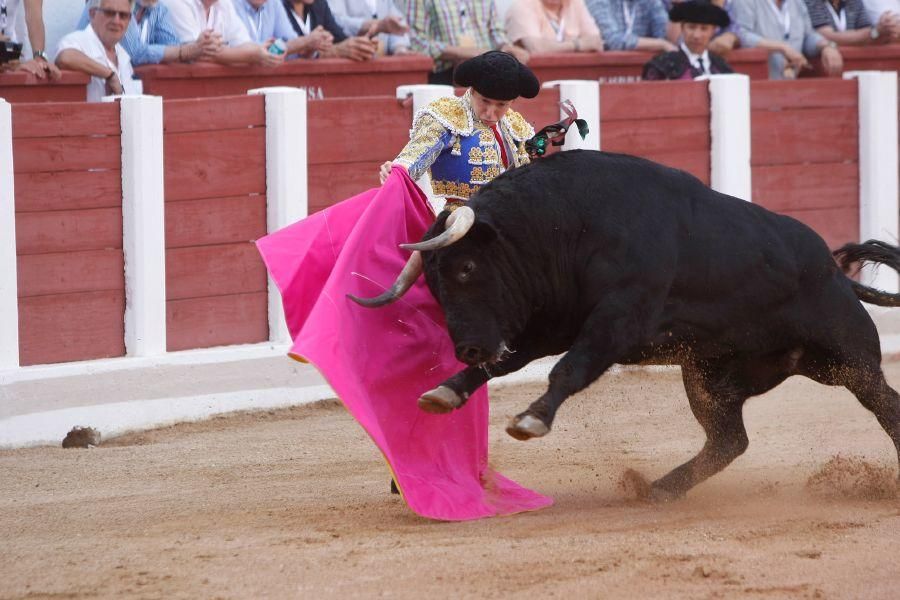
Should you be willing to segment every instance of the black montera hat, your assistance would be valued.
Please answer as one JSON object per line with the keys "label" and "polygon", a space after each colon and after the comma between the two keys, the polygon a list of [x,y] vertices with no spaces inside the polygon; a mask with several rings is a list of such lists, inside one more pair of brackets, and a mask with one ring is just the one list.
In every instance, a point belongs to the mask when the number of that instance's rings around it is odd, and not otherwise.
{"label": "black montera hat", "polygon": [[731,21],[727,12],[723,9],[713,4],[707,0],[689,0],[681,2],[675,2],[669,12],[670,21],[675,22],[684,22],[716,25],[722,27],[728,27]]}
{"label": "black montera hat", "polygon": [[520,96],[527,98],[534,98],[540,90],[540,83],[532,71],[510,54],[499,51],[489,51],[485,53],[462,62],[455,68],[454,79],[459,86],[472,87],[481,95],[494,100],[512,100]]}

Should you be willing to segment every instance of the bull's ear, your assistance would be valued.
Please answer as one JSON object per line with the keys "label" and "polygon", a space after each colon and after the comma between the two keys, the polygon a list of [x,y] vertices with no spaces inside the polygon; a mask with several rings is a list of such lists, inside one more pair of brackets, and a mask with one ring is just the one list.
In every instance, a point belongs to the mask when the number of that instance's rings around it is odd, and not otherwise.
{"label": "bull's ear", "polygon": [[467,238],[472,239],[480,243],[486,244],[494,241],[498,237],[498,233],[494,226],[487,222],[486,221],[476,220],[472,227],[466,235]]}

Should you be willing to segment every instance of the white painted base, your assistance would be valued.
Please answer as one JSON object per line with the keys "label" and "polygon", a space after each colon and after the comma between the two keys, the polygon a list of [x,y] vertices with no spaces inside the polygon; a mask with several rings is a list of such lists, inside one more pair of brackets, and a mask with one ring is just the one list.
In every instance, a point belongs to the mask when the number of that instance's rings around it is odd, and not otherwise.
{"label": "white painted base", "polygon": [[45,445],[60,445],[67,432],[76,426],[92,427],[100,432],[102,441],[128,432],[166,426],[177,423],[203,420],[222,413],[244,410],[262,410],[299,405],[334,397],[333,391],[327,386],[312,386],[304,388],[277,388],[183,397],[136,401],[72,408],[22,415],[0,420],[0,449]]}

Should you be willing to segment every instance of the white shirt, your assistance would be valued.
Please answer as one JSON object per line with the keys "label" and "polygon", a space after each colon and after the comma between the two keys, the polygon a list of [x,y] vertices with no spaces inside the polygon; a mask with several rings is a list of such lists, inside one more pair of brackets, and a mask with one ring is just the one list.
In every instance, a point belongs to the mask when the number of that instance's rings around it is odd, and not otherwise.
{"label": "white shirt", "polygon": [[[118,78],[122,85],[126,95],[138,95],[142,93],[142,87],[141,82],[134,80],[132,67],[129,55],[120,44],[116,44],[115,48],[118,66],[114,65],[109,59],[102,43],[90,23],[85,29],[72,32],[62,38],[59,43],[58,52],[68,49],[78,50],[93,60],[107,66],[118,73]],[[99,102],[106,94],[106,81],[102,78],[93,76],[87,86],[87,102]]]}
{"label": "white shirt", "polygon": [[681,41],[680,48],[688,58],[689,62],[693,67],[699,69],[704,74],[710,74],[710,62],[708,50],[704,50],[702,54],[698,55],[691,52],[685,43]]}
{"label": "white shirt", "polygon": [[0,5],[5,4],[7,16],[5,18],[0,14],[0,34],[6,35],[13,42],[18,42],[16,30],[16,25],[18,16],[18,12],[22,4],[21,0],[0,0]]}
{"label": "white shirt", "polygon": [[196,40],[203,30],[210,29],[220,34],[227,45],[236,46],[252,42],[249,33],[234,8],[230,0],[219,0],[210,7],[208,19],[201,0],[159,0],[168,8],[171,22],[181,42],[186,43]]}

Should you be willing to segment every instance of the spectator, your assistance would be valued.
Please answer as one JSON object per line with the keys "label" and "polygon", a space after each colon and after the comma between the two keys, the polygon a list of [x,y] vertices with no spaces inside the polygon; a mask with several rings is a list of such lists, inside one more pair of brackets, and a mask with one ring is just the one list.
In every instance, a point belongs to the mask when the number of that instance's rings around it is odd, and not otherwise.
{"label": "spectator", "polygon": [[894,18],[900,18],[900,0],[862,0],[868,14],[870,23],[878,23],[882,16],[888,14]]}
{"label": "spectator", "polygon": [[298,36],[289,19],[285,8],[279,0],[228,0],[233,2],[236,13],[243,22],[252,41],[267,47],[276,39],[280,39],[285,42],[286,49],[285,54],[292,55],[308,56],[331,45],[331,37],[323,32],[314,36]]}
{"label": "spectator", "polygon": [[828,75],[838,75],[843,69],[843,60],[835,42],[828,40],[813,29],[805,3],[801,0],[741,0],[735,4],[735,15],[738,20],[740,41],[743,47],[759,47],[769,51],[769,79],[792,79],[797,77],[801,69],[809,67],[807,57],[821,56],[823,66]]}
{"label": "spectator", "polygon": [[6,41],[19,42],[15,27],[20,7],[24,7],[24,16],[33,58],[29,60],[20,60],[14,69],[28,72],[40,79],[48,78],[55,81],[60,78],[61,74],[58,68],[48,60],[45,50],[45,30],[43,18],[43,0],[0,0],[0,41]]}
{"label": "spectator", "polygon": [[202,58],[221,64],[230,65],[245,65],[276,66],[284,61],[283,55],[270,53],[264,45],[254,43],[230,0],[163,0],[169,11],[172,24],[180,41],[185,42],[201,39],[204,32],[219,45],[217,50]]}
{"label": "spectator", "polygon": [[888,11],[881,14],[874,27],[861,0],[805,0],[813,28],[826,38],[840,45],[852,45],[856,46],[883,43],[887,43],[900,36],[900,16]]}
{"label": "spectator", "polygon": [[505,22],[508,38],[515,44],[521,46],[533,54],[557,52],[602,52],[603,44],[599,29],[586,7],[583,0],[518,0],[507,10]]}
{"label": "spectator", "polygon": [[434,70],[429,76],[429,83],[449,85],[453,83],[453,66],[461,62],[480,55],[492,49],[510,53],[522,63],[526,63],[530,55],[522,48],[509,43],[503,26],[499,19],[495,0],[407,0],[407,18],[410,28],[410,37],[413,50],[432,57],[435,62]]}
{"label": "spectator", "polygon": [[336,20],[347,36],[364,35],[368,37],[377,36],[378,54],[398,55],[410,52],[409,28],[403,16],[392,0],[329,0],[329,5]]}
{"label": "spectator", "polygon": [[717,28],[727,28],[731,21],[726,11],[707,0],[690,0],[674,4],[669,13],[669,17],[672,22],[681,24],[681,39],[678,51],[661,54],[655,57],[644,66],[642,78],[646,80],[689,80],[708,75],[734,72],[723,59],[709,51],[709,45]]}
{"label": "spectator", "polygon": [[[138,0],[134,3],[133,14],[121,43],[122,47],[127,51],[133,65],[185,62],[189,62],[213,55],[218,49],[220,44],[210,32],[204,32],[193,42],[181,44],[170,20],[168,8],[158,0]],[[83,29],[89,21],[87,3],[76,28]]]}
{"label": "spectator", "polygon": [[645,50],[659,52],[677,51],[677,47],[666,39],[668,20],[665,8],[660,0],[587,0],[587,8],[599,26],[606,50]]}
{"label": "spectator", "polygon": [[[739,46],[738,27],[733,10],[735,0],[710,0],[713,4],[726,11],[731,23],[726,27],[718,27],[708,47],[709,51],[722,57],[726,57],[730,51]],[[678,43],[681,37],[681,23],[673,23],[670,19],[667,38],[674,43]],[[674,3],[682,0],[671,2],[667,0],[661,0],[668,11]]]}
{"label": "spectator", "polygon": [[87,102],[98,102],[106,95],[140,94],[140,83],[135,81],[129,56],[120,44],[132,15],[129,0],[90,0],[88,5],[90,14],[90,23],[85,29],[71,32],[60,40],[56,63],[60,68],[84,72],[92,76],[87,86]]}
{"label": "spectator", "polygon": [[377,42],[365,36],[347,36],[335,19],[326,0],[283,0],[287,15],[296,33],[301,36],[315,36],[325,41],[320,50],[313,56],[330,57],[339,57],[359,61],[371,60],[375,56],[377,49]]}

